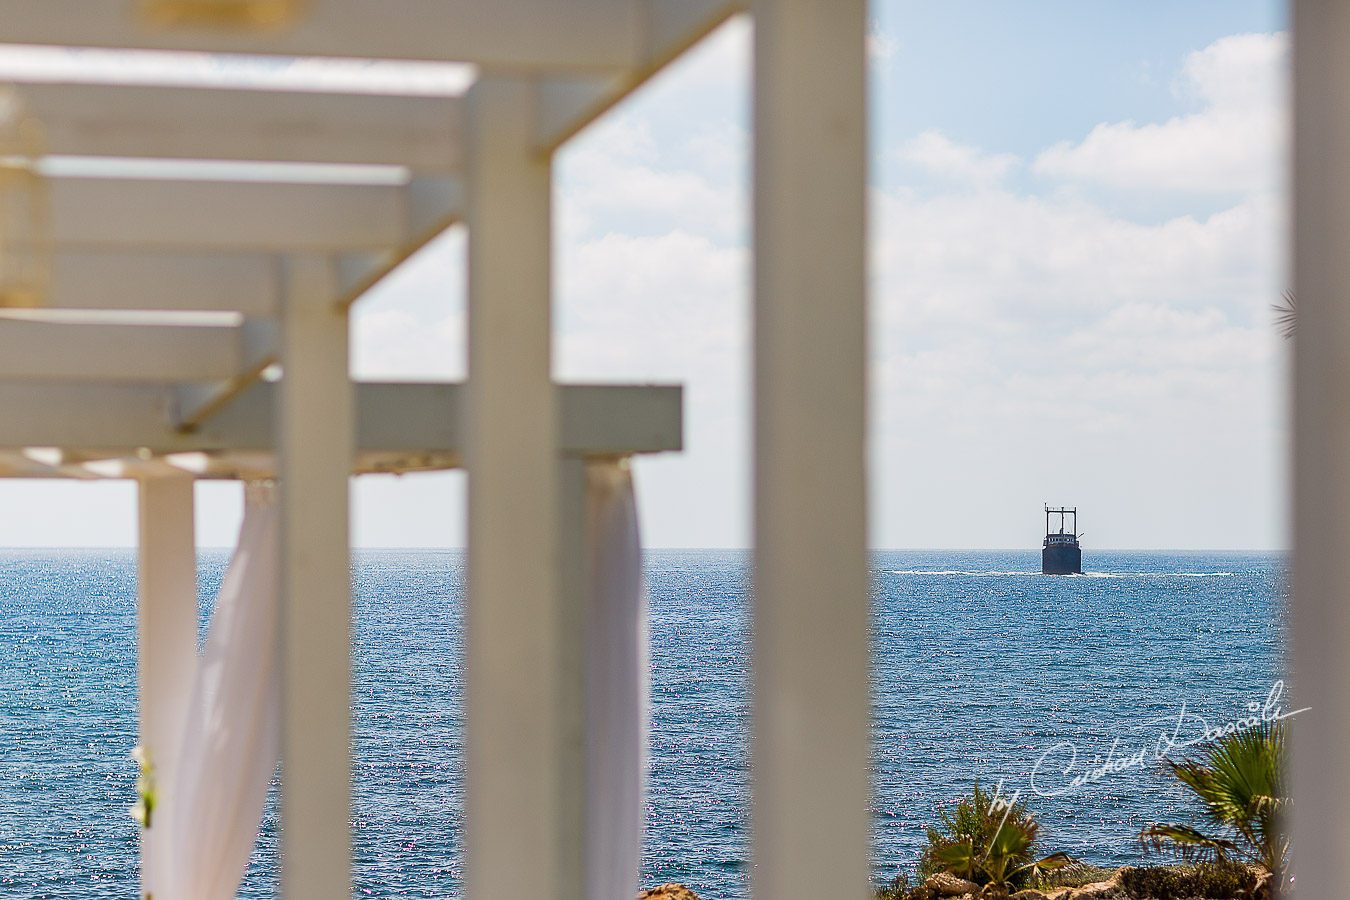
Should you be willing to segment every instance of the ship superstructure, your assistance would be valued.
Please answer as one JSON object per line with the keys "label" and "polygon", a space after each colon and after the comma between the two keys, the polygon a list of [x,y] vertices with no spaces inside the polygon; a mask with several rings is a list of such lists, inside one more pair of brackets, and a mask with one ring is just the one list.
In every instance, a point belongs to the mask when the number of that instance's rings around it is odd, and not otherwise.
{"label": "ship superstructure", "polygon": [[[1052,508],[1047,505],[1045,506],[1046,520],[1046,533],[1043,545],[1042,558],[1042,574],[1082,574],[1081,551],[1077,529],[1077,509],[1064,507]],[[1052,531],[1051,516],[1059,515],[1058,531]],[[1071,517],[1071,523],[1066,520]]]}

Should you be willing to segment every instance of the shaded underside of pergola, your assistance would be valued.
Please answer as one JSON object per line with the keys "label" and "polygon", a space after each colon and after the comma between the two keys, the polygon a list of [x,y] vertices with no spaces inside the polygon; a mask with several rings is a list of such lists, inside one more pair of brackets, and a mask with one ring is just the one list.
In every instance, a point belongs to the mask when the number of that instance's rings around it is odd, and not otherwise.
{"label": "shaded underside of pergola", "polygon": [[[471,85],[459,95],[37,81],[16,86],[16,97],[43,140],[17,182],[36,212],[2,249],[35,261],[0,322],[0,477],[132,477],[140,481],[140,701],[142,742],[162,759],[184,715],[181,682],[196,660],[192,479],[277,477],[282,511],[283,891],[288,898],[332,898],[350,893],[350,604],[347,489],[352,473],[461,467],[469,469],[467,688],[467,886],[470,897],[585,896],[584,741],[576,645],[585,584],[577,538],[585,461],[680,449],[681,391],[673,386],[557,386],[550,377],[551,158],[560,145],[730,16],[747,10],[728,0],[211,0],[0,0],[0,42],[57,46],[467,63],[476,67]],[[755,891],[765,897],[863,896],[868,882],[867,585],[865,550],[865,5],[859,0],[762,0],[749,4],[755,23]],[[348,377],[348,310],[364,293],[444,229],[462,221],[469,230],[469,378],[466,384],[353,384]],[[250,28],[249,8],[282,16]]]}

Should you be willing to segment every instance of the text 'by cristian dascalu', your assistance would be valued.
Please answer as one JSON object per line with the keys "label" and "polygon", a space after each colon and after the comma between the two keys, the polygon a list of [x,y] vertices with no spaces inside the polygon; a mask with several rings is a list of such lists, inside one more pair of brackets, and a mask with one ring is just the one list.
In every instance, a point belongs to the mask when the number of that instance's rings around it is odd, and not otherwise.
{"label": "text 'by cristian dascalu'", "polygon": [[1077,745],[1068,741],[1058,743],[1046,749],[1033,768],[1030,777],[1030,789],[1038,795],[1047,797],[1062,795],[1112,776],[1144,770],[1147,765],[1186,748],[1219,740],[1224,737],[1292,717],[1309,709],[1285,710],[1283,706],[1285,686],[1283,680],[1276,680],[1263,702],[1257,701],[1246,704],[1247,715],[1211,726],[1205,719],[1188,710],[1184,700],[1175,718],[1153,720],[1133,727],[1134,732],[1162,726],[1155,737],[1144,739],[1142,745],[1131,743],[1123,747],[1121,738],[1116,738],[1104,756],[1097,753],[1087,765],[1080,762],[1084,757]]}

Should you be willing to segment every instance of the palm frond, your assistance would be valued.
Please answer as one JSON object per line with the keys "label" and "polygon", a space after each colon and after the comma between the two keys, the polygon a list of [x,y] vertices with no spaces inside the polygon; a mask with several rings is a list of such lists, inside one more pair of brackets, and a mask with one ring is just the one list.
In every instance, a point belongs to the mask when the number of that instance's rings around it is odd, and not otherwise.
{"label": "palm frond", "polygon": [[955,804],[938,811],[938,824],[927,830],[928,845],[920,857],[919,874],[947,871],[980,884],[990,883],[1005,885],[1022,880],[1030,862],[1041,852],[1037,845],[1041,829],[1035,818],[1027,809],[1027,802],[1016,795],[1005,800],[998,792],[988,793],[976,782],[972,793]]}
{"label": "palm frond", "polygon": [[1034,876],[1041,877],[1053,871],[1076,864],[1077,860],[1064,851],[1059,851],[1022,867],[1016,871],[1025,871]]}
{"label": "palm frond", "polygon": [[1201,758],[1167,762],[1173,774],[1202,803],[1202,816],[1213,829],[1209,834],[1188,825],[1156,825],[1141,831],[1139,838],[1146,852],[1169,850],[1195,863],[1237,855],[1272,872],[1283,872],[1288,858],[1288,841],[1282,825],[1288,801],[1285,788],[1286,730],[1281,724],[1268,724],[1226,736],[1206,749]]}
{"label": "palm frond", "polygon": [[969,878],[973,875],[977,865],[977,858],[973,842],[966,841],[954,843],[935,849],[934,855],[947,871]]}
{"label": "palm frond", "polygon": [[1281,333],[1286,338],[1293,338],[1296,332],[1298,319],[1297,314],[1297,303],[1296,296],[1292,290],[1285,290],[1282,295],[1282,302],[1271,306],[1276,315],[1275,322]]}
{"label": "palm frond", "polygon": [[1237,845],[1232,841],[1207,835],[1192,826],[1177,824],[1156,824],[1142,830],[1139,837],[1140,843],[1145,855],[1168,852],[1173,853],[1190,863],[1197,863],[1221,861],[1238,852]]}

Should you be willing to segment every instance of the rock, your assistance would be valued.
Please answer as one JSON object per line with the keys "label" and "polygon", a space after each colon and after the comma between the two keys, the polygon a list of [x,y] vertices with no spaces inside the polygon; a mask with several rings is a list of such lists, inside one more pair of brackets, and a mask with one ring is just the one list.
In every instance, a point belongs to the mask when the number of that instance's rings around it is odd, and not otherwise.
{"label": "rock", "polygon": [[1070,900],[1114,900],[1125,897],[1125,893],[1118,880],[1114,878],[1110,880],[1084,885],[1075,889],[1068,896]]}
{"label": "rock", "polygon": [[929,876],[925,882],[926,886],[943,895],[954,896],[966,894],[976,894],[979,890],[979,886],[975,883],[946,872],[941,872]]}
{"label": "rock", "polygon": [[1027,888],[1019,891],[1011,895],[1010,900],[1049,900],[1048,895],[1039,890]]}
{"label": "rock", "polygon": [[700,900],[696,894],[682,884],[676,883],[668,883],[642,892],[638,896],[638,900]]}

